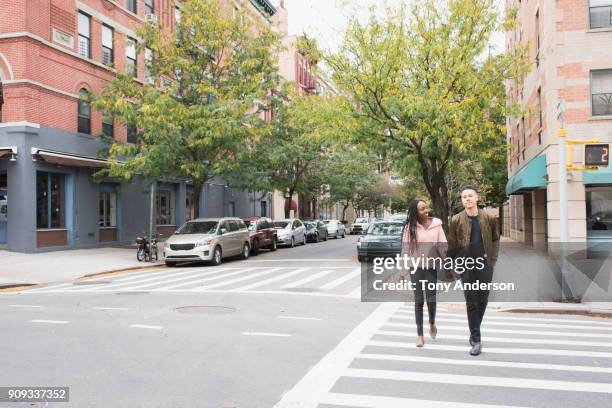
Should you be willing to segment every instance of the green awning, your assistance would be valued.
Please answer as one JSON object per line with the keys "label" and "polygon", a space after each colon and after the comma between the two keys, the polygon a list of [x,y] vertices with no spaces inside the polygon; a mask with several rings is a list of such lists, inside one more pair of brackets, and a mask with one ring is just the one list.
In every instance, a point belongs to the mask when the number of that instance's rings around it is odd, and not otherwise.
{"label": "green awning", "polygon": [[595,171],[584,171],[583,176],[583,184],[612,184],[612,169],[611,165],[606,167],[601,167]]}
{"label": "green awning", "polygon": [[517,194],[539,188],[546,188],[547,184],[546,178],[547,174],[546,169],[546,155],[540,155],[529,162],[516,174],[508,180],[506,187],[506,194],[509,195]]}

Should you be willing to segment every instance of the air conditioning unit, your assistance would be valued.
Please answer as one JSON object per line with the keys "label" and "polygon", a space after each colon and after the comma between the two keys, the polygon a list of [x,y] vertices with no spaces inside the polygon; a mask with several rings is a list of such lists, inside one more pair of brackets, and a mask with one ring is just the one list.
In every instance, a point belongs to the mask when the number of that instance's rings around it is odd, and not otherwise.
{"label": "air conditioning unit", "polygon": [[147,13],[145,16],[145,20],[150,23],[153,24],[157,24],[157,17],[156,15],[151,13]]}

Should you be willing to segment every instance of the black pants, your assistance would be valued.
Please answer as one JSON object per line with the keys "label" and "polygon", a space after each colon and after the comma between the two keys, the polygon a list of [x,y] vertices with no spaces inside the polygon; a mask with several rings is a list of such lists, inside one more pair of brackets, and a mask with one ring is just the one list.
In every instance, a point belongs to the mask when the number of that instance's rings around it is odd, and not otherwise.
{"label": "black pants", "polygon": [[418,336],[423,336],[423,314],[424,304],[426,300],[428,311],[430,324],[435,324],[436,304],[436,290],[426,288],[425,291],[426,298],[425,300],[422,284],[423,281],[429,283],[435,284],[437,281],[437,275],[436,270],[420,269],[419,267],[414,274],[410,273],[411,279],[414,284],[415,312],[415,317]]}
{"label": "black pants", "polygon": [[[479,290],[465,289],[464,294],[466,302],[467,315],[470,332],[470,339],[474,342],[480,342],[481,338],[480,327],[488,304],[489,290]],[[473,283],[477,282],[484,283],[490,283],[492,280],[493,270],[487,265],[484,269],[480,270],[475,269],[464,272],[461,277],[462,283]]]}

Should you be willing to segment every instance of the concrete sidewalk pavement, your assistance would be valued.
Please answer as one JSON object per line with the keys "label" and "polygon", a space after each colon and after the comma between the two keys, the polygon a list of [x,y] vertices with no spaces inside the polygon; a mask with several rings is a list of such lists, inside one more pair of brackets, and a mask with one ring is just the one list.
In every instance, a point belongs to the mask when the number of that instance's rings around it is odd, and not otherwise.
{"label": "concrete sidewalk pavement", "polygon": [[0,287],[24,284],[40,284],[73,280],[86,275],[130,269],[150,267],[154,265],[163,265],[160,263],[138,262],[136,258],[136,247],[130,247],[116,248],[110,247],[99,248],[70,250],[40,253],[20,253],[5,251],[0,251]]}

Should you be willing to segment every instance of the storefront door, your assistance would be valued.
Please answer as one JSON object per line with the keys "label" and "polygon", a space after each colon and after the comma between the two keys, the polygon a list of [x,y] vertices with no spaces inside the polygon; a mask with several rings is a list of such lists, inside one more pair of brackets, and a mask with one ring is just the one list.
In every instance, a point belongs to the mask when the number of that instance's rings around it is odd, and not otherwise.
{"label": "storefront door", "polygon": [[8,241],[7,233],[8,213],[8,198],[7,177],[7,173],[0,173],[0,244],[6,244]]}

